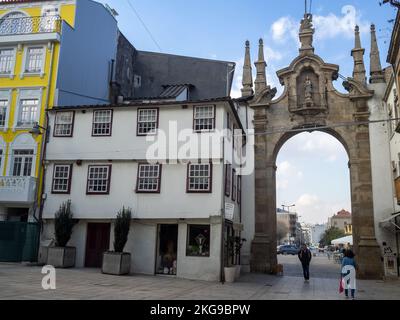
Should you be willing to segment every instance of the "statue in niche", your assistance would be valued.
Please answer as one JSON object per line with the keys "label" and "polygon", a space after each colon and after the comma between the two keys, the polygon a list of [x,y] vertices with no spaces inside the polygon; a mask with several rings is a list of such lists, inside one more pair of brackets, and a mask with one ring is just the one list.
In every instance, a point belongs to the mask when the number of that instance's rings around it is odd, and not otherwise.
{"label": "statue in niche", "polygon": [[304,86],[305,92],[305,101],[306,105],[312,105],[313,103],[313,86],[312,82],[308,76],[307,75]]}

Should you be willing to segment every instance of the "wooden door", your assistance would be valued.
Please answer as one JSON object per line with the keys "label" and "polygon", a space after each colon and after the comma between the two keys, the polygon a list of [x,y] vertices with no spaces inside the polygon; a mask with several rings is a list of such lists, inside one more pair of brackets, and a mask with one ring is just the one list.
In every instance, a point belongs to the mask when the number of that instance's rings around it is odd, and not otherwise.
{"label": "wooden door", "polygon": [[87,230],[86,254],[85,263],[85,267],[90,268],[101,268],[102,262],[103,253],[109,250],[110,238],[110,224],[106,223],[88,223]]}

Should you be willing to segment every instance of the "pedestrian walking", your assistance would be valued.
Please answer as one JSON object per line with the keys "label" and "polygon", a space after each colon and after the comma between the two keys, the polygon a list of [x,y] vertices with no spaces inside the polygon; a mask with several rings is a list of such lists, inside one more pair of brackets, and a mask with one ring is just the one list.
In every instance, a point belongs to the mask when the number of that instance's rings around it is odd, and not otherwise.
{"label": "pedestrian walking", "polygon": [[357,268],[354,257],[356,257],[355,256],[352,250],[346,250],[344,254],[344,257],[342,263],[342,269],[341,274],[343,281],[343,285],[346,299],[347,298],[349,298],[349,290],[351,293],[351,297],[354,301],[355,297],[356,285],[356,268]]}
{"label": "pedestrian walking", "polygon": [[310,250],[308,249],[307,245],[304,244],[298,254],[298,257],[301,262],[303,270],[303,274],[304,276],[305,282],[308,282],[310,278],[310,274],[309,270],[310,266],[310,263],[312,259],[312,255]]}

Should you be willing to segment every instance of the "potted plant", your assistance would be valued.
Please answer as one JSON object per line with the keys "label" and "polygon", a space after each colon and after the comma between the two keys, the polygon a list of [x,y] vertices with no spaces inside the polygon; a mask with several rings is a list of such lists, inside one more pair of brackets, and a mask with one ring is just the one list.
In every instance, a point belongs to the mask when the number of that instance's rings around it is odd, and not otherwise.
{"label": "potted plant", "polygon": [[103,255],[102,269],[102,273],[106,274],[117,275],[125,275],[130,273],[131,263],[131,254],[123,251],[127,241],[130,228],[131,220],[131,209],[126,209],[124,208],[118,212],[114,228],[114,251],[105,252]]}
{"label": "potted plant", "polygon": [[233,263],[235,252],[235,237],[229,236],[226,243],[227,255],[227,265],[224,269],[225,281],[229,283],[233,283],[235,281],[236,277],[236,267]]}
{"label": "potted plant", "polygon": [[243,245],[247,240],[238,236],[236,238],[235,236],[234,242],[235,258],[236,272],[235,276],[237,280],[240,276],[241,272],[241,265],[240,261],[241,255],[241,250]]}
{"label": "potted plant", "polygon": [[73,228],[75,224],[71,210],[71,200],[69,200],[63,203],[62,203],[59,209],[55,214],[55,236],[56,240],[55,247],[50,247],[48,250],[47,264],[55,267],[56,268],[69,268],[75,266],[76,252],[76,248],[67,246],[72,234]]}

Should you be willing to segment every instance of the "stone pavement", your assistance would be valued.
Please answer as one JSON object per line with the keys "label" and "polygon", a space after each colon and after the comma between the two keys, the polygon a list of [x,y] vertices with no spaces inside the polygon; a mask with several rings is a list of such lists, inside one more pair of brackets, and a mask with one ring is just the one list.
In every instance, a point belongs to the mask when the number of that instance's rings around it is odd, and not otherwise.
{"label": "stone pavement", "polygon": [[[160,276],[153,276],[135,275],[120,277],[101,274],[98,269],[57,269],[57,290],[44,291],[41,286],[42,279],[41,268],[24,266],[20,264],[0,264],[0,300],[59,300],[63,299],[68,300],[278,300],[288,299],[299,300],[331,300],[344,299],[343,295],[338,295],[338,279],[330,278],[312,278],[310,283],[305,283],[301,277],[291,275],[282,277],[258,274],[244,274],[239,281],[232,284],[225,284],[186,280]],[[386,281],[358,281],[358,288],[357,299],[400,300],[400,280]]]}

